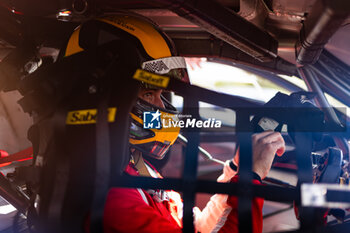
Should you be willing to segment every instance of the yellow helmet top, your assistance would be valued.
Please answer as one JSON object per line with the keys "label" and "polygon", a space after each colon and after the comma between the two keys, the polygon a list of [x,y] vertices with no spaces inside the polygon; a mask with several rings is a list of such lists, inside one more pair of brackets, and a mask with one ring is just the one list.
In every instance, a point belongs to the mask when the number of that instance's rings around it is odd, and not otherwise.
{"label": "yellow helmet top", "polygon": [[[116,34],[126,32],[130,36],[136,38],[141,44],[147,55],[152,59],[156,59],[173,56],[174,51],[173,46],[171,42],[165,34],[159,30],[157,28],[153,23],[138,15],[117,14],[115,15],[109,15],[95,19],[98,21],[113,26],[115,29]],[[81,46],[81,30],[84,25],[84,24],[75,29],[68,42],[66,48],[64,52],[64,56],[68,56],[84,51],[84,50]]]}

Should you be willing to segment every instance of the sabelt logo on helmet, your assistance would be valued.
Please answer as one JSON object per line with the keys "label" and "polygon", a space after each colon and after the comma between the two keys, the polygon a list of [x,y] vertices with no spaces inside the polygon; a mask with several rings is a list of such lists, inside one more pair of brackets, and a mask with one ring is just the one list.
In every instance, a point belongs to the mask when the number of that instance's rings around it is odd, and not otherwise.
{"label": "sabelt logo on helmet", "polygon": [[169,80],[170,78],[168,77],[155,74],[139,69],[138,68],[133,76],[134,79],[141,81],[148,84],[163,88],[165,88],[168,86]]}
{"label": "sabelt logo on helmet", "polygon": [[164,71],[169,71],[169,67],[161,60],[156,60],[156,61],[145,63],[144,67],[142,68],[145,70],[156,73],[162,73]]}
{"label": "sabelt logo on helmet", "polygon": [[[72,125],[91,124],[95,124],[97,119],[97,109],[87,109],[85,110],[77,110],[68,112],[66,120],[66,124],[68,125]],[[116,111],[117,109],[114,107],[110,107],[112,108],[108,108],[108,122],[113,122],[115,121]]]}

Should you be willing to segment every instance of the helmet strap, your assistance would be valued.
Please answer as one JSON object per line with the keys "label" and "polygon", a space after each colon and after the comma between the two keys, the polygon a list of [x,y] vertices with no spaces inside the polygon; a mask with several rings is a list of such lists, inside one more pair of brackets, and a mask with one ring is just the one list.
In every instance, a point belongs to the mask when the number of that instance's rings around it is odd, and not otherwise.
{"label": "helmet strap", "polygon": [[137,170],[141,176],[145,176],[152,177],[147,168],[141,152],[137,150],[135,150],[132,154],[132,156],[134,160],[134,164]]}

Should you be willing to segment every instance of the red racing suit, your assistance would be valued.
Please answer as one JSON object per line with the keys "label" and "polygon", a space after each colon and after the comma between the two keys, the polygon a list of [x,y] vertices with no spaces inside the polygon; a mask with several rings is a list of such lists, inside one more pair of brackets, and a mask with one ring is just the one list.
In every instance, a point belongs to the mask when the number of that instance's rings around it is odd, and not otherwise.
{"label": "red racing suit", "polygon": [[[104,232],[108,233],[125,232],[130,233],[152,232],[182,233],[181,225],[182,203],[171,197],[160,200],[162,190],[145,190],[137,188],[112,188],[109,192],[106,200],[103,223],[104,225]],[[202,212],[194,211],[196,232],[238,232],[237,198],[234,196],[229,196],[220,194],[216,194],[210,200]],[[258,233],[262,232],[262,216],[263,198],[253,198],[252,203],[253,232]],[[130,163],[125,172],[131,175],[138,175],[137,169]],[[234,176],[230,182],[237,182],[239,176]],[[254,184],[260,184],[260,181],[254,180]],[[223,204],[218,203],[223,200]]]}

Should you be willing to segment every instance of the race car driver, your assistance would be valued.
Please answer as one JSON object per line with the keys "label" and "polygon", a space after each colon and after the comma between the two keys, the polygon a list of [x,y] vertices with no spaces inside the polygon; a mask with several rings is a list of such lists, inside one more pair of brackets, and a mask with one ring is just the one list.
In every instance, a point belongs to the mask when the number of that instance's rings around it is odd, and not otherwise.
{"label": "race car driver", "polygon": [[[109,192],[106,201],[103,220],[105,232],[182,232],[182,203],[180,195],[174,191],[156,190],[146,190],[138,188],[112,188]],[[113,29],[113,33],[106,34],[109,38],[113,34],[116,43],[120,40],[127,40],[138,48],[141,63],[140,68],[155,73],[186,81],[186,63],[182,57],[177,57],[172,41],[152,22],[138,15],[127,13],[119,13],[95,19],[103,28]],[[131,113],[130,140],[130,162],[126,168],[124,173],[137,176],[147,176],[157,178],[162,177],[152,164],[148,158],[163,160],[169,149],[175,141],[179,133],[179,129],[159,129],[147,130],[142,127],[143,120],[142,115],[145,111],[157,111],[171,115],[176,115],[177,111],[162,95],[163,90],[145,83],[138,93],[138,98]],[[194,209],[195,229],[199,232],[238,232],[237,203],[237,197],[217,194],[212,196],[206,207],[201,212],[198,208]],[[253,135],[252,139],[253,149],[253,161],[254,183],[259,184],[269,171],[275,154],[282,155],[284,151],[284,140],[278,132],[267,131],[262,133]],[[263,199],[254,197],[252,210],[253,222],[253,232],[262,232],[262,213]],[[69,56],[83,50],[78,46],[72,45],[84,30],[84,24],[75,31],[68,43],[65,55]],[[239,178],[229,166],[227,162],[223,170],[223,175],[219,177],[218,182],[236,182]],[[110,43],[111,39],[105,39]]]}

